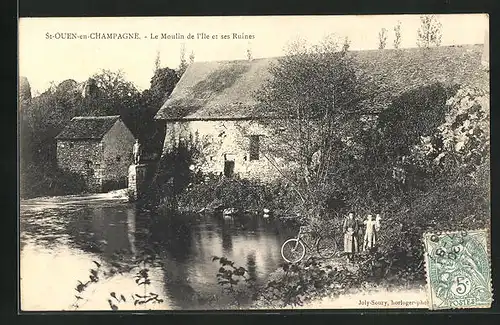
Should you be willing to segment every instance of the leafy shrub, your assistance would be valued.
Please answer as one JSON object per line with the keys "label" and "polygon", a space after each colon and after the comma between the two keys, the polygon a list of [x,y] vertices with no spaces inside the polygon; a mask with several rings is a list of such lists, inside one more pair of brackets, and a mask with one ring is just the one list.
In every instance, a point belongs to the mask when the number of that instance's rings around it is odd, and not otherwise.
{"label": "leafy shrub", "polygon": [[218,208],[236,208],[240,210],[260,210],[267,208],[279,214],[286,213],[291,205],[296,199],[289,189],[282,183],[270,184],[270,185],[246,179],[232,178],[221,177],[213,174],[200,176],[196,183],[191,183],[179,198],[179,206],[184,208],[198,211],[202,209],[212,210]]}
{"label": "leafy shrub", "polygon": [[240,306],[240,301],[246,293],[248,291],[253,292],[255,285],[255,279],[249,276],[248,270],[243,267],[235,265],[235,262],[230,260],[225,257],[220,257],[214,256],[211,261],[218,261],[221,266],[216,275],[219,284],[226,293],[232,295],[237,306]]}
{"label": "leafy shrub", "polygon": [[21,171],[21,197],[28,198],[39,196],[51,196],[64,195],[79,194],[85,192],[87,189],[83,176],[73,172],[61,170],[62,169],[48,167],[44,168],[35,166],[31,166]]}
{"label": "leafy shrub", "polygon": [[269,281],[261,291],[260,299],[267,305],[275,305],[277,302],[281,307],[292,306],[301,306],[308,301],[330,295],[338,295],[355,286],[361,284],[361,281],[356,273],[344,267],[334,267],[314,258],[310,258],[295,264],[282,264],[279,270],[275,273],[274,278]]}

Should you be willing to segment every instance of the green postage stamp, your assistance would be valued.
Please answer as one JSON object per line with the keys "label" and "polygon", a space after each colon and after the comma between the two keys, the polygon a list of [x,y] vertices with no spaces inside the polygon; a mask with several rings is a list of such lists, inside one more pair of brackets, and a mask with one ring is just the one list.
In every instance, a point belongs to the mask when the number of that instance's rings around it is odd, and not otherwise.
{"label": "green postage stamp", "polygon": [[489,245],[489,232],[485,230],[463,231],[424,233],[425,258],[427,274],[429,309],[477,308],[491,308],[492,296],[491,275]]}

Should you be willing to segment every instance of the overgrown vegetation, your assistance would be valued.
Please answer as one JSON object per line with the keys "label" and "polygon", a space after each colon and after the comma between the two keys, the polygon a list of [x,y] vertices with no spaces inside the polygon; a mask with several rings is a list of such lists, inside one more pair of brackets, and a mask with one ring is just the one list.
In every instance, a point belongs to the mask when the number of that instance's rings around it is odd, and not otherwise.
{"label": "overgrown vegetation", "polygon": [[[378,92],[370,83],[354,74],[356,69],[345,48],[336,43],[327,42],[317,47],[309,48],[299,44],[271,70],[273,77],[258,97],[268,109],[290,117],[277,126],[287,130],[275,136],[276,146],[265,148],[275,155],[299,163],[300,167],[295,173],[285,174],[282,184],[265,186],[245,180],[223,178],[207,175],[199,175],[187,182],[178,201],[184,206],[199,209],[209,206],[234,207],[247,209],[268,207],[289,215],[303,216],[301,222],[315,223],[320,229],[333,219],[338,220],[349,210],[353,210],[360,221],[369,213],[383,215],[377,248],[361,262],[354,275],[359,280],[347,283],[358,285],[364,281],[372,283],[393,281],[400,284],[419,283],[425,279],[421,240],[423,232],[488,227],[490,218],[489,203],[489,93],[484,90],[455,85],[436,83],[409,90],[394,97],[390,105],[374,116],[367,111],[366,102],[376,98]],[[324,291],[331,283],[327,281],[316,288],[308,279],[321,282],[327,272],[316,264],[293,266],[293,273],[298,282],[281,283],[280,299],[292,304],[302,301],[307,290]]]}
{"label": "overgrown vegetation", "polygon": [[55,137],[74,116],[111,115],[119,115],[135,136],[144,142],[144,149],[147,155],[160,153],[164,137],[163,127],[153,120],[154,115],[161,106],[163,102],[173,89],[179,78],[173,69],[165,68],[157,68],[151,80],[151,87],[141,93],[130,81],[126,80],[125,75],[120,71],[103,70],[90,77],[86,82],[78,83],[73,80],[66,80],[57,85],[53,84],[42,94],[32,97],[30,86],[26,78],[21,78],[19,107],[20,111],[20,165],[22,197],[29,197],[49,195],[75,194],[84,191],[84,187],[80,186],[81,181],[80,177],[57,170]]}
{"label": "overgrown vegetation", "polygon": [[[75,300],[71,307],[75,310],[81,309],[93,296],[103,281],[109,281],[117,274],[121,274],[130,272],[136,269],[135,280],[139,290],[130,294],[129,302],[133,302],[134,309],[140,306],[147,309],[150,304],[159,304],[164,302],[157,293],[151,292],[151,282],[148,265],[152,258],[142,257],[144,258],[138,258],[132,266],[126,266],[116,263],[107,269],[97,261],[93,261],[95,267],[89,269],[89,280],[85,281],[77,280]],[[119,306],[127,302],[126,295],[113,291],[109,293],[107,302],[111,310],[116,311],[120,309]],[[122,309],[130,309],[128,306]]]}
{"label": "overgrown vegetation", "polygon": [[231,295],[234,299],[234,303],[235,307],[241,307],[241,301],[243,301],[245,296],[248,297],[250,292],[250,298],[256,299],[256,287],[255,281],[256,279],[249,275],[249,271],[243,267],[235,265],[235,262],[223,257],[214,256],[211,261],[218,261],[221,266],[220,267],[216,275],[218,284],[219,284],[225,293]]}

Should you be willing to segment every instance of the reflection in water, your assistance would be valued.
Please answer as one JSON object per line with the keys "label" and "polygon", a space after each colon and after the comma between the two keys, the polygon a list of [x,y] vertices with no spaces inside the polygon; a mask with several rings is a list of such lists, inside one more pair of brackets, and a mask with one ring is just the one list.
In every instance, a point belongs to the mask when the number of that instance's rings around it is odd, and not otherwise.
{"label": "reflection in water", "polygon": [[222,247],[224,255],[227,255],[232,253],[233,247],[231,229],[233,225],[234,227],[234,219],[232,218],[224,218],[224,221],[221,228],[222,238]]}
{"label": "reflection in water", "polygon": [[134,257],[137,256],[137,252],[135,242],[135,234],[136,230],[135,219],[135,214],[134,214],[132,209],[127,209],[127,217],[128,233],[128,237],[130,244],[130,248],[132,253]]}
{"label": "reflection in water", "polygon": [[[122,202],[62,205],[58,206],[57,198],[48,209],[44,209],[45,202],[30,201],[30,206],[21,210],[22,261],[38,261],[34,252],[43,248],[47,258],[58,254],[59,258],[67,261],[78,260],[74,265],[80,271],[67,275],[73,279],[60,285],[58,294],[73,299],[74,284],[92,265],[92,259],[111,265],[117,262],[133,265],[135,257],[145,254],[154,260],[150,268],[155,275],[155,292],[165,295],[165,308],[192,309],[224,309],[235,299],[222,293],[216,277],[220,265],[212,260],[212,256],[224,256],[247,268],[250,277],[260,283],[264,283],[269,273],[275,270],[281,261],[279,250],[284,239],[292,234],[283,225],[253,215],[233,218],[226,220],[218,216],[192,215],[156,215],[147,211],[140,211],[132,204]],[[34,285],[35,277],[45,279],[46,285],[57,285],[57,273],[39,270],[42,274],[27,271],[27,263],[23,262],[21,266],[24,277],[23,281],[24,305],[35,308],[60,310],[68,307],[55,300],[43,300]],[[119,281],[111,279],[110,283],[121,283],[114,290],[135,292],[137,288],[134,282],[135,271],[115,276],[123,279]],[[104,298],[100,310],[109,308]],[[30,250],[25,249],[26,241],[34,245]]]}
{"label": "reflection in water", "polygon": [[256,272],[257,268],[256,263],[255,252],[251,252],[251,253],[247,255],[247,260],[246,267],[248,271],[249,277],[249,279],[254,281],[257,280],[257,274]]}

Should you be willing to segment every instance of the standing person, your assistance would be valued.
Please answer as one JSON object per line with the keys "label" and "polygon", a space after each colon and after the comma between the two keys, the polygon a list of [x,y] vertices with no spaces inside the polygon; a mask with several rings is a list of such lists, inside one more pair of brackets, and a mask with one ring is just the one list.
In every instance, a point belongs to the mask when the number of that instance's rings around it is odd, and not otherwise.
{"label": "standing person", "polygon": [[364,222],[365,226],[366,226],[363,243],[363,250],[365,251],[369,251],[375,246],[376,242],[376,223],[373,219],[373,215],[369,214]]}
{"label": "standing person", "polygon": [[141,146],[139,142],[139,139],[136,139],[136,141],[134,144],[133,148],[134,164],[138,164],[140,162],[141,154]]}
{"label": "standing person", "polygon": [[354,213],[350,212],[344,221],[343,227],[344,239],[344,252],[347,253],[348,259],[353,262],[355,253],[358,251],[358,241],[357,234],[359,229],[358,224],[354,217]]}
{"label": "standing person", "polygon": [[375,229],[378,234],[378,232],[380,229],[381,224],[380,226],[381,217],[380,214],[376,214],[375,223]]}

